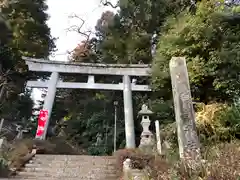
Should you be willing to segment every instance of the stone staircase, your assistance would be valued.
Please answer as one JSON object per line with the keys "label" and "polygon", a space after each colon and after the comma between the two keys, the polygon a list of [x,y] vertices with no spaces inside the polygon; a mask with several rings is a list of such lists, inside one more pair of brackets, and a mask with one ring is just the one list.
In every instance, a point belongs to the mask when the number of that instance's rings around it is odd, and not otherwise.
{"label": "stone staircase", "polygon": [[78,180],[76,179],[83,180],[115,180],[119,179],[116,174],[116,170],[114,165],[115,161],[112,156],[96,156],[74,155],[39,155],[37,154],[29,163],[25,165],[25,167],[12,179],[23,180]]}

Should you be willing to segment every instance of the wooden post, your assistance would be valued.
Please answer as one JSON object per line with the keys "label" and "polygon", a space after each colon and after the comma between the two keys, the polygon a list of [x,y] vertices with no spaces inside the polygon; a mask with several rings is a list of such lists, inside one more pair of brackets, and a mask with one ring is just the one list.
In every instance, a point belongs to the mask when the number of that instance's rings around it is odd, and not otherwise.
{"label": "wooden post", "polygon": [[161,143],[160,128],[159,122],[157,119],[155,122],[156,133],[157,145],[157,149],[159,154],[162,155],[162,145],[161,144],[163,143]]}
{"label": "wooden post", "polygon": [[196,162],[201,159],[200,150],[200,145],[199,140],[196,129],[195,120],[195,115],[192,102],[189,80],[187,69],[186,61],[184,57],[173,57],[170,62],[170,70],[172,86],[173,95],[174,103],[175,115],[177,127],[178,137],[179,148],[180,158],[186,159],[190,159]]}

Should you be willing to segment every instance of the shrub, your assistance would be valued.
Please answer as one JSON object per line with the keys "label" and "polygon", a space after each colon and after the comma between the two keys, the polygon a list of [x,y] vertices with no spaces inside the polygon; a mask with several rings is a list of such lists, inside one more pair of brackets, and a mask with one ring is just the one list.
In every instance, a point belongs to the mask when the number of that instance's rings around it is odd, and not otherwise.
{"label": "shrub", "polygon": [[118,171],[118,173],[120,176],[123,170],[123,163],[127,158],[131,158],[135,154],[137,153],[137,149],[123,149],[116,151],[114,154],[114,155],[116,159],[116,168]]}
{"label": "shrub", "polygon": [[83,148],[73,146],[72,144],[67,141],[67,140],[62,137],[53,137],[55,138],[50,138],[47,140],[34,140],[34,144],[36,145],[37,149],[37,153],[40,154],[60,154],[73,155],[86,154],[86,153]]}
{"label": "shrub", "polygon": [[25,156],[31,152],[34,144],[32,140],[30,139],[24,139],[22,140],[18,140],[11,142],[11,148],[8,153],[8,159],[10,168],[18,169],[22,167],[25,163],[25,161],[28,161],[25,158]]}
{"label": "shrub", "polygon": [[118,171],[118,175],[122,175],[123,167],[123,163],[127,158],[131,159],[131,162],[132,168],[137,169],[145,169],[150,176],[151,177],[155,179],[159,179],[162,176],[167,173],[170,166],[165,160],[158,156],[150,155],[143,154],[140,150],[136,149],[122,149],[115,152],[114,156],[116,157],[116,167]]}
{"label": "shrub", "polygon": [[195,170],[188,168],[183,161],[178,160],[178,161],[175,160],[171,162],[167,159],[165,159],[159,156],[147,155],[142,154],[140,150],[136,149],[124,149],[120,150],[115,153],[117,169],[119,170],[119,176],[122,172],[123,163],[127,158],[131,159],[132,165],[133,163],[133,168],[140,169],[145,169],[149,175],[152,180],[173,180],[177,179],[182,180],[238,180],[240,177],[240,141],[234,141],[236,142],[218,144],[207,149],[204,156],[206,161],[198,163],[200,166]]}
{"label": "shrub", "polygon": [[31,140],[20,140],[22,141],[17,140],[17,141],[10,142],[6,142],[4,147],[5,148],[1,149],[0,155],[0,177],[7,177],[14,173],[12,170],[13,168],[16,169],[20,168],[25,163],[26,157],[26,156],[31,149],[32,149],[32,145]]}
{"label": "shrub", "polygon": [[200,180],[198,179],[205,180],[238,180],[239,177],[240,179],[240,149],[239,147],[240,143],[238,142],[232,142],[234,143],[220,144],[216,145],[208,149],[205,156],[206,160],[206,162],[204,163],[200,163],[201,166],[196,170],[195,171],[191,169],[186,167],[183,161],[174,162],[174,164],[170,170],[168,176],[169,179],[173,179],[190,180]]}
{"label": "shrub", "polygon": [[205,143],[214,142],[214,143],[222,141],[230,141],[235,138],[240,138],[240,105],[238,104],[229,105],[220,103],[213,103],[207,105],[203,104],[199,104],[199,110],[196,114],[196,119],[197,125],[202,142]]}
{"label": "shrub", "polygon": [[83,150],[82,152],[81,149],[77,149],[72,146],[65,140],[61,138],[51,138],[53,139],[45,140],[25,139],[19,140],[12,142],[11,149],[8,153],[8,159],[10,167],[11,168],[18,169],[22,167],[26,162],[28,160],[26,156],[29,152],[31,152],[34,146],[37,148],[37,153],[40,154],[67,154],[71,155],[76,154],[83,154]]}
{"label": "shrub", "polygon": [[[215,144],[221,142],[229,142],[233,139],[237,138],[240,139],[240,104],[235,104],[231,105],[220,103],[212,103],[206,105],[202,103],[198,103],[197,106],[196,119],[196,123],[198,132],[202,145],[211,144]],[[172,144],[172,148],[178,148],[177,141],[176,123],[175,122],[164,126],[161,131],[161,137],[163,141],[166,140]]]}
{"label": "shrub", "polygon": [[103,146],[93,146],[95,145],[91,146],[87,149],[88,154],[93,155],[107,155],[107,147]]}
{"label": "shrub", "polygon": [[225,129],[232,138],[236,138],[240,139],[240,104],[238,103],[236,104],[234,104],[227,106],[226,107],[224,110],[219,113],[219,118],[220,122]]}

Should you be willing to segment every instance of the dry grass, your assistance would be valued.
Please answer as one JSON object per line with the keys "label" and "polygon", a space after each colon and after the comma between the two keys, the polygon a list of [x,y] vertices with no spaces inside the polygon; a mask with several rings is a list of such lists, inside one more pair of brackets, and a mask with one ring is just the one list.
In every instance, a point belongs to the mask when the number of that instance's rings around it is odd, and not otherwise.
{"label": "dry grass", "polygon": [[213,180],[236,180],[240,179],[240,143],[239,142],[235,143],[223,144],[213,147],[214,151],[212,150],[210,155],[209,162],[206,166],[205,169],[206,170],[208,179]]}
{"label": "dry grass", "polygon": [[164,159],[159,156],[149,155],[147,155],[141,152],[140,150],[136,149],[120,149],[122,150],[118,150],[114,155],[116,158],[116,164],[119,176],[123,176],[122,175],[123,166],[122,165],[125,160],[129,158],[130,160],[131,158],[132,168],[137,169],[143,169],[147,170],[148,174],[150,174],[151,177],[158,178],[159,174],[165,174],[168,170],[170,167],[170,165]]}
{"label": "dry grass", "polygon": [[11,147],[11,148],[8,153],[8,156],[9,166],[12,170],[12,168],[17,169],[21,168],[24,164],[26,160],[26,155],[30,153],[31,153],[33,146],[33,141],[29,139],[23,139],[25,140],[20,140],[12,142]]}
{"label": "dry grass", "polygon": [[118,168],[122,170],[122,164],[125,159],[129,158],[133,160],[134,168],[143,169],[147,170],[152,180],[240,180],[240,142],[234,142],[232,143],[222,144],[215,146],[208,150],[206,157],[207,158],[205,162],[200,164],[199,168],[197,170],[193,170],[187,167],[184,162],[178,161],[169,162],[168,160],[160,157],[152,156],[151,155],[147,156],[142,154],[137,150],[133,149],[128,149],[120,150],[115,153],[117,160],[117,164]]}

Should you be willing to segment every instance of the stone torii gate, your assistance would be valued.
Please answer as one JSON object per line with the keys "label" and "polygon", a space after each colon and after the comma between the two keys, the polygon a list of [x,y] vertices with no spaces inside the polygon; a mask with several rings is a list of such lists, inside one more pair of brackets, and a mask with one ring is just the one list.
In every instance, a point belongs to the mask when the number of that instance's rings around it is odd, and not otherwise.
{"label": "stone torii gate", "polygon": [[[142,64],[101,64],[87,63],[65,62],[53,61],[40,59],[36,59],[27,57],[23,57],[27,64],[30,71],[47,72],[51,72],[50,80],[46,81],[28,81],[27,84],[28,87],[42,88],[48,88],[47,94],[44,101],[43,109],[47,110],[49,115],[46,124],[43,136],[35,138],[45,139],[53,105],[56,93],[57,88],[84,89],[112,90],[119,90],[123,91],[124,105],[125,128],[126,144],[126,148],[136,148],[135,139],[134,122],[133,118],[132,95],[132,91],[151,91],[148,85],[137,85],[136,82],[131,82],[130,76],[150,76],[149,72],[151,68],[150,65]],[[88,74],[88,83],[76,82],[64,82],[59,79],[59,73],[69,73]],[[117,75],[122,76],[122,82],[124,83],[115,84],[95,83],[94,79],[94,75]]]}

